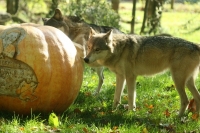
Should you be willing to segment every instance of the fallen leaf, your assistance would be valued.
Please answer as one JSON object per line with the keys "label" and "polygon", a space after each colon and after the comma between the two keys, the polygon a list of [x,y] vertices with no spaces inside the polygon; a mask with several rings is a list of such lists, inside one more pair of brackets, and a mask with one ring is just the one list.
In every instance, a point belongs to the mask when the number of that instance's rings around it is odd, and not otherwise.
{"label": "fallen leaf", "polygon": [[199,115],[197,114],[199,113],[193,113],[192,116],[193,121],[194,120],[198,120]]}
{"label": "fallen leaf", "polygon": [[84,95],[87,96],[91,96],[92,95],[91,92],[85,92]]}
{"label": "fallen leaf", "polygon": [[99,112],[97,113],[101,116],[105,115],[105,112]]}
{"label": "fallen leaf", "polygon": [[80,109],[79,108],[75,108],[74,111],[74,113],[79,114],[81,114],[82,113]]}
{"label": "fallen leaf", "polygon": [[118,129],[118,126],[115,126],[111,129],[115,131]]}
{"label": "fallen leaf", "polygon": [[164,114],[166,117],[170,117],[171,114],[167,108],[164,113]]}
{"label": "fallen leaf", "polygon": [[194,99],[191,99],[188,105],[188,111],[194,113],[196,112],[196,104]]}
{"label": "fallen leaf", "polygon": [[84,126],[83,131],[86,133],[88,133],[87,127],[86,129]]}
{"label": "fallen leaf", "polygon": [[57,115],[55,113],[51,113],[49,116],[48,122],[50,126],[57,127],[59,126],[59,121]]}
{"label": "fallen leaf", "polygon": [[52,132],[61,132],[61,129],[57,128],[54,128],[53,127]]}
{"label": "fallen leaf", "polygon": [[20,127],[19,130],[24,131],[24,127]]}
{"label": "fallen leaf", "polygon": [[153,109],[155,107],[153,105],[149,105],[148,107],[149,109]]}
{"label": "fallen leaf", "polygon": [[71,129],[75,127],[75,125],[69,125],[69,129],[70,127]]}
{"label": "fallen leaf", "polygon": [[31,130],[33,131],[38,130],[38,127],[32,127]]}
{"label": "fallen leaf", "polygon": [[174,133],[176,132],[175,127],[171,124],[159,124],[160,128],[162,128],[166,130],[167,132]]}
{"label": "fallen leaf", "polygon": [[147,128],[144,128],[142,132],[143,133],[148,133],[148,132]]}

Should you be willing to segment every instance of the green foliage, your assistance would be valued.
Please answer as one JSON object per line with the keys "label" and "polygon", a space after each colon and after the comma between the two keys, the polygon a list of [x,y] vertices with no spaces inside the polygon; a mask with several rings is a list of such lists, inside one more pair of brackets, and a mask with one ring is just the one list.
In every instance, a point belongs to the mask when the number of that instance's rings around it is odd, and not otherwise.
{"label": "green foliage", "polygon": [[[119,21],[120,17],[119,16],[115,11],[111,9],[111,4],[106,1],[108,0],[94,0],[80,1],[78,4],[75,0],[71,0],[67,5],[62,5],[65,7],[62,7],[63,9],[66,13],[67,14],[74,16],[78,16],[84,19],[86,22],[99,25],[103,25],[115,27],[119,28]],[[62,6],[61,4],[60,6]]]}
{"label": "green foliage", "polygon": [[19,1],[19,7],[18,12],[14,15],[19,19],[14,20],[14,22],[20,23],[24,22],[39,23],[40,21],[40,17],[43,15],[48,13],[48,6],[49,2],[46,2],[46,3],[42,0],[32,0],[30,1],[27,0],[23,1]]}

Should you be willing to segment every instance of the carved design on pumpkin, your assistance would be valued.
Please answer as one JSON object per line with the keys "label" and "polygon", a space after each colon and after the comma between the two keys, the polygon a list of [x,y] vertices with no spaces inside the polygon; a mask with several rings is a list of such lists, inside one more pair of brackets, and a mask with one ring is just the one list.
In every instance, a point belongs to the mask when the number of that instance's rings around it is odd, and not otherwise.
{"label": "carved design on pumpkin", "polygon": [[25,37],[25,33],[24,29],[20,28],[16,28],[13,30],[14,29],[10,30],[9,29],[4,31],[3,32],[0,37],[2,40],[2,50],[0,53],[0,95],[15,97],[17,97],[22,100],[25,101],[33,101],[37,99],[37,97],[34,93],[35,89],[36,89],[38,84],[38,80],[36,75],[33,69],[27,64],[19,60],[15,59],[15,56],[19,54],[18,45],[19,42]]}
{"label": "carved design on pumpkin", "polygon": [[24,29],[19,27],[17,27],[13,28],[9,29],[9,28],[3,31],[0,37],[2,39],[3,43],[2,51],[4,52],[4,51],[8,46],[12,44],[15,48],[15,53],[17,56],[20,52],[18,49],[18,45],[21,40],[23,40],[26,35],[26,33]]}

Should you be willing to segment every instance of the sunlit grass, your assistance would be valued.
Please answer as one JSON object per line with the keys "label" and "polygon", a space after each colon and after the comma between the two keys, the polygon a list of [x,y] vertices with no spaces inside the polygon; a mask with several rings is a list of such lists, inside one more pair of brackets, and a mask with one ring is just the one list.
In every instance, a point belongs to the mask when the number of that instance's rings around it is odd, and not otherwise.
{"label": "sunlit grass", "polygon": [[[172,35],[173,36],[179,37],[196,43],[200,43],[200,39],[198,36],[200,33],[200,29],[199,20],[200,22],[199,5],[197,4],[191,5],[175,4],[174,9],[175,10],[170,9],[170,5],[168,4],[164,4],[164,8],[161,20],[161,28],[157,34],[162,33],[167,33]],[[131,21],[132,15],[132,3],[121,3],[120,5],[120,9],[119,13],[122,20]],[[137,9],[135,19],[136,17],[135,32],[136,34],[140,34],[143,18],[144,12],[140,9],[144,7],[144,4],[138,3],[137,4]],[[130,33],[130,24],[126,23],[121,23],[121,30],[125,32],[126,33]]]}
{"label": "sunlit grass", "polygon": [[[55,128],[48,125],[48,114],[44,116],[36,115],[25,118],[15,115],[11,118],[5,119],[1,116],[0,123],[0,130],[3,132],[13,133],[14,132],[20,133],[21,132],[63,132],[72,133],[77,132],[84,133],[88,132],[89,133],[93,132],[96,133],[104,133],[118,132],[122,133],[137,132],[144,132],[142,133],[151,132],[196,132],[200,130],[199,121],[193,118],[191,113],[185,115],[182,119],[178,119],[177,116],[180,104],[179,97],[177,92],[172,81],[170,73],[168,72],[151,77],[147,77],[139,76],[137,80],[137,97],[136,102],[137,106],[136,111],[130,112],[125,109],[123,105],[120,106],[118,110],[112,112],[112,105],[114,96],[115,86],[115,75],[105,68],[104,74],[105,78],[105,82],[101,91],[99,95],[92,95],[98,82],[95,72],[90,68],[86,66],[84,74],[84,78],[83,85],[78,96],[73,105],[67,110],[62,114],[58,114],[60,123],[59,127]],[[128,104],[127,103],[127,92],[126,87],[122,95],[122,104]],[[190,100],[192,97],[188,90],[186,89]],[[198,78],[198,82],[200,82]]]}
{"label": "sunlit grass", "polygon": [[[90,81],[91,77],[95,78],[95,73],[91,72],[90,68],[86,67],[86,70],[82,89],[80,94],[75,102],[65,114],[69,121],[82,122],[80,123],[85,124],[85,128],[89,131],[91,131],[91,127],[96,129],[95,132],[112,132],[116,131],[123,132],[142,132],[146,130],[150,132],[168,132],[172,131],[181,132],[197,131],[200,130],[199,122],[193,119],[191,114],[186,115],[182,120],[178,119],[177,116],[180,104],[179,96],[175,88],[169,72],[152,77],[147,77],[139,76],[137,82],[137,101],[136,99],[137,108],[135,112],[127,112],[122,105],[116,112],[112,112],[112,104],[114,96],[115,80],[113,73],[110,73],[109,70],[105,70],[104,74],[105,76],[105,83],[99,95],[97,96],[92,95],[97,85],[97,81],[93,82],[93,88],[87,88],[87,82]],[[122,104],[127,104],[127,90],[125,89],[122,95]],[[187,93],[190,100],[192,97],[187,89]]]}

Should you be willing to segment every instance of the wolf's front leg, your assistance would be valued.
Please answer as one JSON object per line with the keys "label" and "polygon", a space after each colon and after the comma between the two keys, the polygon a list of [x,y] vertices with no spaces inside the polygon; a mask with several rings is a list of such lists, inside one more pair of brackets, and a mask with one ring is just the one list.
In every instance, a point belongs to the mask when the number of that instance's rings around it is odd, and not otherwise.
{"label": "wolf's front leg", "polygon": [[98,86],[95,91],[94,95],[100,94],[99,93],[101,88],[103,84],[104,78],[103,72],[104,68],[105,67],[96,67],[95,70],[97,72],[99,80],[98,85]]}
{"label": "wolf's front leg", "polygon": [[121,94],[123,91],[125,83],[125,79],[124,75],[116,74],[116,87],[114,97],[113,109],[116,109],[117,107],[121,102]]}
{"label": "wolf's front leg", "polygon": [[128,109],[131,110],[135,110],[136,108],[136,101],[135,103],[136,99],[136,76],[132,75],[127,77],[126,78],[127,85],[128,91],[128,105],[129,105]]}

